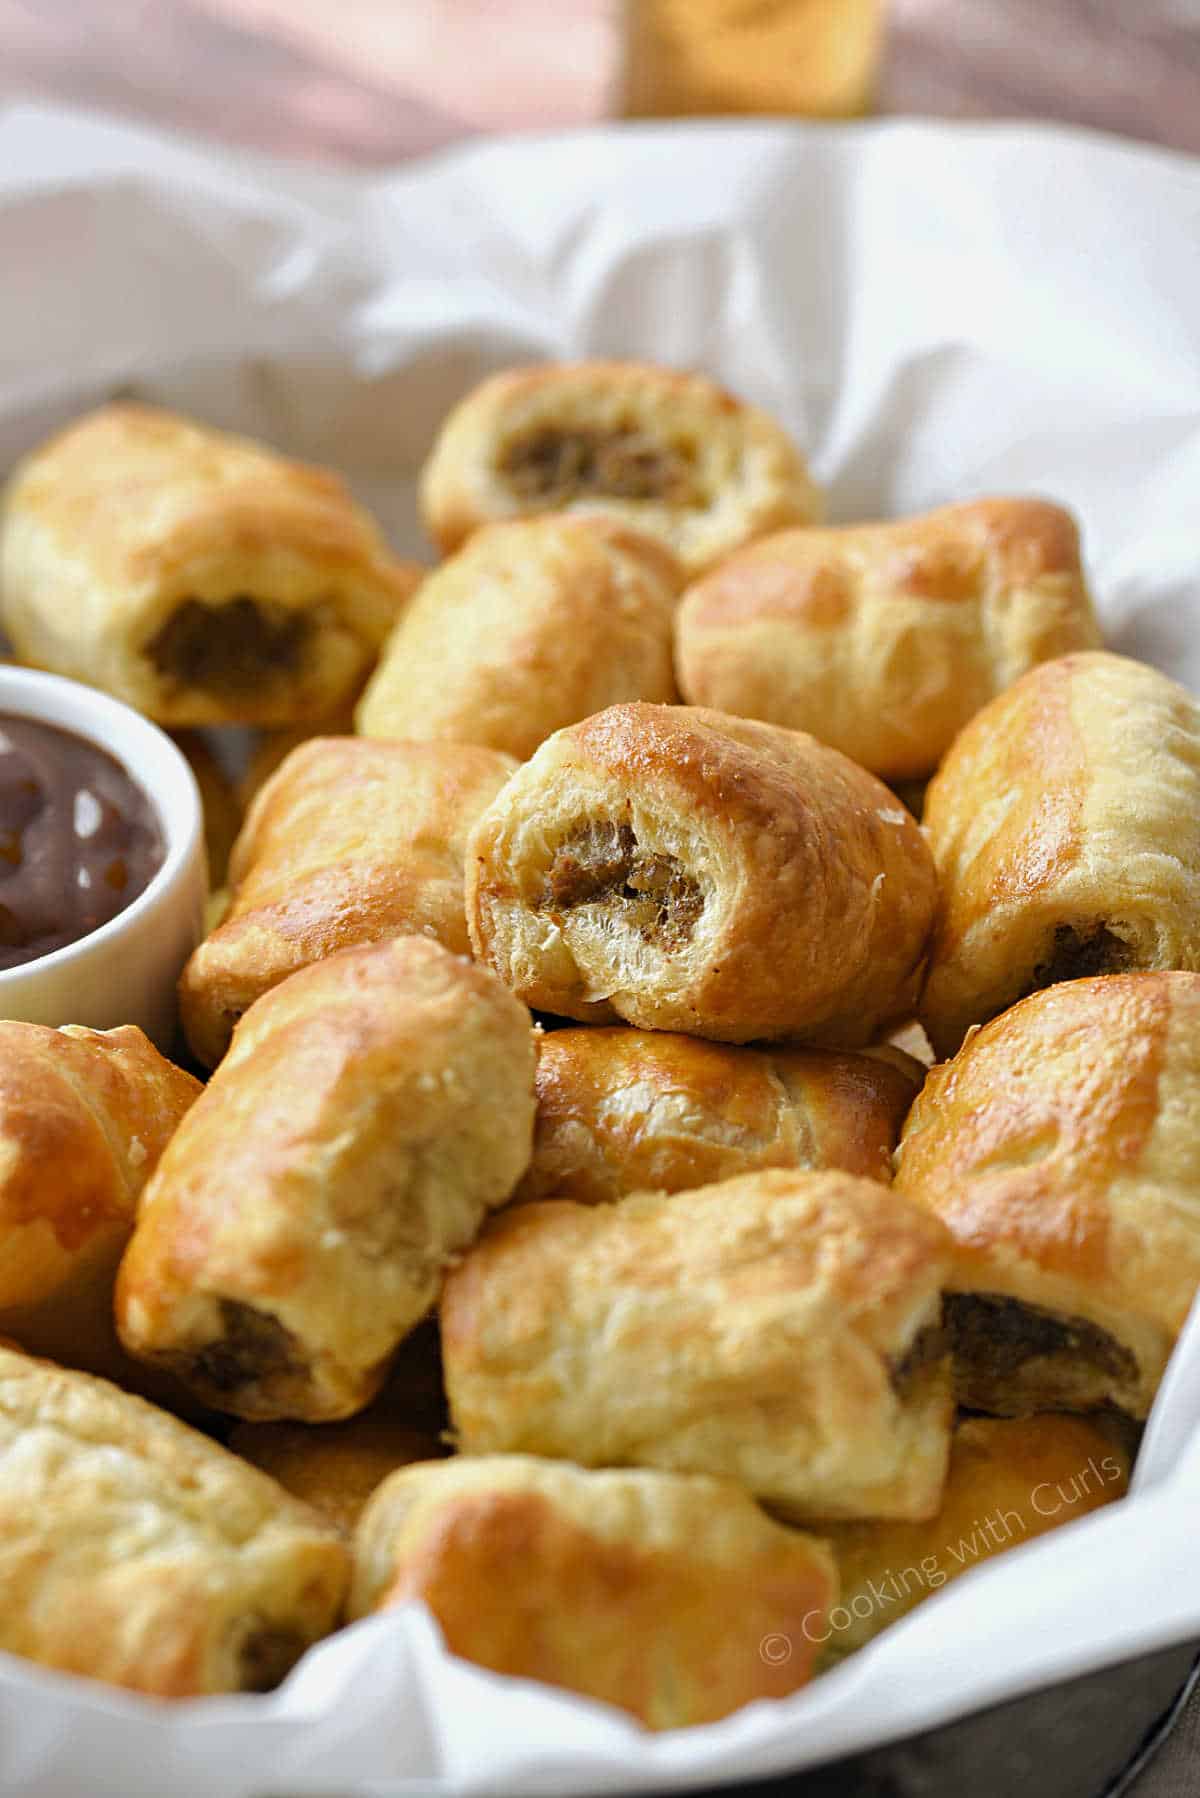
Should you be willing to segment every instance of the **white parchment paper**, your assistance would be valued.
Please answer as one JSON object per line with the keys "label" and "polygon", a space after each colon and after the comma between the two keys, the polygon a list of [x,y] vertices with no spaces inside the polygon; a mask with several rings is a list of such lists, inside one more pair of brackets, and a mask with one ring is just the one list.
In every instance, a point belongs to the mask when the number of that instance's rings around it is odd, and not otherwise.
{"label": "white parchment paper", "polygon": [[[477,147],[382,178],[276,167],[76,114],[31,107],[0,108],[0,472],[50,428],[110,393],[132,390],[343,468],[407,552],[425,554],[413,515],[413,477],[447,407],[489,368],[535,356],[628,355],[705,368],[779,415],[807,448],[838,520],[888,515],[993,491],[1040,491],[1077,509],[1109,642],[1200,686],[1200,164],[1061,130],[889,123],[842,129],[746,125],[611,130]],[[1194,1320],[1176,1355],[1144,1448],[1135,1497],[973,1571],[810,1690],[702,1729],[653,1739],[619,1714],[540,1687],[494,1678],[445,1656],[428,1615],[415,1607],[353,1627],[311,1653],[277,1695],[158,1707],[0,1658],[0,1786],[7,1795],[250,1798],[250,1794],[623,1791],[797,1768],[1200,1633],[1194,1526],[1200,1494],[1200,1324]]]}

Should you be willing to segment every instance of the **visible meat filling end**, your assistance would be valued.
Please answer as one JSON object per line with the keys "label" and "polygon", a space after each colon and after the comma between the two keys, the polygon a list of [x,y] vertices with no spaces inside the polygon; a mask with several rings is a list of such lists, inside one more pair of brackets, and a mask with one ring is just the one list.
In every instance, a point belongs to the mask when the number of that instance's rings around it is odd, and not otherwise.
{"label": "visible meat filling end", "polygon": [[547,877],[540,909],[560,912],[584,905],[601,905],[619,915],[622,922],[646,939],[670,950],[688,942],[705,903],[700,889],[673,856],[643,852],[630,825],[592,824],[565,840],[557,851]]}
{"label": "visible meat filling end", "polygon": [[654,500],[678,507],[695,507],[702,503],[690,461],[682,452],[635,429],[598,430],[545,428],[511,443],[497,468],[518,500],[559,508],[580,497],[599,496],[635,500]]}
{"label": "visible meat filling end", "polygon": [[147,646],[146,653],[158,672],[183,687],[221,692],[247,693],[273,677],[295,673],[300,666],[313,628],[311,616],[242,596],[214,606],[197,600],[185,600]]}
{"label": "visible meat filling end", "polygon": [[[1104,1330],[1086,1319],[1056,1314],[997,1294],[947,1294],[945,1315],[968,1404],[973,1392],[983,1398],[1013,1383],[1024,1397],[1042,1396],[1051,1403],[1057,1395],[1077,1392],[1088,1383],[1101,1395],[1106,1382],[1132,1385],[1138,1378],[1137,1361],[1130,1351]],[[1025,1365],[1035,1359],[1045,1364],[1029,1382],[1020,1381]]]}
{"label": "visible meat filling end", "polygon": [[1049,957],[1035,968],[1028,991],[1032,993],[1062,982],[1105,974],[1115,974],[1130,970],[1134,964],[1131,946],[1116,935],[1102,922],[1083,928],[1063,925],[1056,928]]}
{"label": "visible meat filling end", "polygon": [[301,1656],[307,1644],[295,1630],[261,1622],[248,1633],[239,1650],[240,1689],[249,1692],[268,1692],[280,1684]]}
{"label": "visible meat filling end", "polygon": [[223,1298],[219,1303],[222,1335],[186,1358],[188,1376],[216,1392],[231,1393],[277,1375],[304,1371],[308,1367],[297,1340],[277,1319],[250,1306]]}

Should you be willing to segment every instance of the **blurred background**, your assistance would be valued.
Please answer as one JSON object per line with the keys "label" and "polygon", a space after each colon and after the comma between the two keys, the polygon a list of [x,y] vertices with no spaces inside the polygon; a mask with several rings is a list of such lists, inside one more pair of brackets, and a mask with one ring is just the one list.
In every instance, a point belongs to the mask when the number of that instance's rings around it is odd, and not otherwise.
{"label": "blurred background", "polygon": [[274,0],[0,0],[0,98],[35,94],[69,100],[292,156],[372,164],[395,161],[480,132],[579,123],[604,117],[752,112],[840,115],[874,111],[960,117],[1033,117],[1066,120],[1200,153],[1200,0]]}

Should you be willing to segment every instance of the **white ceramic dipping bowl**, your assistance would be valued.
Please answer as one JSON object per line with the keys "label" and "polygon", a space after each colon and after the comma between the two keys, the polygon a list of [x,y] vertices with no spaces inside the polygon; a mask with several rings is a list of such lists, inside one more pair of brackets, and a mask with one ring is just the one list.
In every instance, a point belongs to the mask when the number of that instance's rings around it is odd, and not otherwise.
{"label": "white ceramic dipping bowl", "polygon": [[121,702],[74,681],[16,666],[0,666],[0,713],[41,721],[91,741],[112,756],[146,794],[159,820],[165,843],[164,861],[147,888],[125,910],[82,939],[18,967],[0,971],[0,1018],[56,1026],[73,1023],[104,1029],[126,1023],[139,1025],[161,1050],[170,1051],[176,1031],[176,982],[185,961],[200,938],[207,883],[200,793],[185,758],[162,730]]}

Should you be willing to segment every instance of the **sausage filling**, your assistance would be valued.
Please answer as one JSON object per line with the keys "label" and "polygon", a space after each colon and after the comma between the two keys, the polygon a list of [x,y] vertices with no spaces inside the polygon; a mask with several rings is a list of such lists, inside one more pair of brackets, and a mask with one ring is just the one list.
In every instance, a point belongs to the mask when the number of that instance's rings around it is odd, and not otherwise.
{"label": "sausage filling", "polygon": [[635,429],[597,430],[544,428],[512,442],[497,466],[514,495],[521,501],[548,507],[561,507],[580,497],[599,496],[635,500],[653,500],[679,507],[699,506],[693,470],[685,454]]}
{"label": "sausage filling", "polygon": [[311,615],[241,596],[216,606],[193,600],[183,601],[149,644],[146,653],[159,674],[186,688],[247,694],[272,677],[295,674],[302,663],[313,628]]}
{"label": "sausage filling", "polygon": [[1133,953],[1129,945],[1101,922],[1084,928],[1060,925],[1055,930],[1049,957],[1035,968],[1028,991],[1024,996],[1062,982],[1099,975],[1126,972],[1133,966]]}
{"label": "sausage filling", "polygon": [[307,1644],[296,1631],[276,1625],[261,1623],[252,1628],[241,1645],[238,1654],[240,1689],[249,1692],[267,1692],[279,1685],[301,1656]]}
{"label": "sausage filling", "polygon": [[[1134,1355],[1110,1334],[1085,1318],[1055,1314],[999,1294],[947,1294],[944,1311],[952,1340],[964,1402],[989,1408],[1007,1396],[1052,1403],[1057,1398],[1085,1395],[1102,1399],[1114,1384],[1134,1383],[1139,1373]],[[1043,1365],[1025,1377],[1026,1364],[1036,1360]]]}
{"label": "sausage filling", "polygon": [[184,1376],[219,1393],[231,1393],[277,1375],[304,1372],[308,1364],[298,1353],[301,1344],[276,1318],[240,1302],[224,1299],[219,1301],[222,1335],[179,1361],[186,1362]]}
{"label": "sausage filling", "polygon": [[546,879],[540,909],[559,913],[584,905],[598,905],[608,909],[647,940],[673,950],[689,940],[705,903],[700,889],[673,856],[643,852],[630,825],[592,824],[570,836],[558,849]]}

